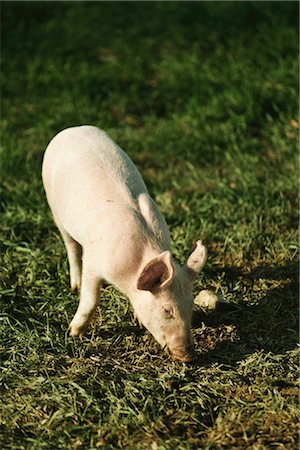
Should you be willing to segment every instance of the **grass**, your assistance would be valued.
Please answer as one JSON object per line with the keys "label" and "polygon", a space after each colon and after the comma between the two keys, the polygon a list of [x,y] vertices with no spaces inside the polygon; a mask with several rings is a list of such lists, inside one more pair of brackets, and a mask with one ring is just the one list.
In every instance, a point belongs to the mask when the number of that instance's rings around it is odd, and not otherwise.
{"label": "grass", "polygon": [[[298,3],[283,2],[19,2],[2,2],[2,137],[1,141],[2,183],[1,206],[2,217],[1,322],[0,330],[1,440],[2,449],[182,449],[298,449],[298,282],[298,172]],[[210,258],[195,286],[195,292],[210,287],[223,295],[230,303],[205,316],[199,309],[194,312],[193,331],[199,358],[198,364],[185,365],[172,361],[145,330],[135,325],[129,302],[109,285],[103,290],[101,307],[86,337],[79,341],[69,338],[66,331],[77,305],[77,295],[70,292],[65,250],[46,203],[39,172],[46,143],[61,129],[86,122],[104,128],[130,155],[142,172],[152,194],[170,225],[175,257],[183,263],[197,237],[206,241]]]}

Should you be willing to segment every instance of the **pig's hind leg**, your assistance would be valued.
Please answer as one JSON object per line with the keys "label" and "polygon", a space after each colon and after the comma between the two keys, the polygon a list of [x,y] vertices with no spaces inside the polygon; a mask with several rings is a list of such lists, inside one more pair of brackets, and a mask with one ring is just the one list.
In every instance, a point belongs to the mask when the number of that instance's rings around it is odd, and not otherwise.
{"label": "pig's hind leg", "polygon": [[76,241],[69,235],[67,236],[63,236],[64,241],[66,248],[69,262],[70,272],[70,279],[71,289],[74,291],[79,291],[81,284],[82,260],[82,248],[80,244]]}
{"label": "pig's hind leg", "polygon": [[72,238],[70,234],[66,231],[56,216],[53,214],[55,222],[60,232],[64,242],[66,249],[69,263],[70,275],[70,279],[71,289],[74,291],[79,291],[81,284],[82,260],[82,248],[80,244]]}
{"label": "pig's hind leg", "polygon": [[80,301],[75,315],[70,325],[70,332],[71,336],[77,336],[83,334],[86,330],[89,324],[93,314],[96,309],[99,302],[99,293],[101,285],[101,280],[98,275],[94,272],[93,265],[89,263],[88,259],[84,254],[83,261],[82,282],[81,284]]}

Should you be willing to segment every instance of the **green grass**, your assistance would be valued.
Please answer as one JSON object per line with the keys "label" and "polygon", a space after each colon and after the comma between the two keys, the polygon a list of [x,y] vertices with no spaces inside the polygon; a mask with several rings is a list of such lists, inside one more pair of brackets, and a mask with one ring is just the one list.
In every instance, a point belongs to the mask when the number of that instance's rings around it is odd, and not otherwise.
{"label": "green grass", "polygon": [[[197,449],[298,449],[298,283],[298,83],[298,2],[120,2],[2,2],[2,136],[1,143],[2,183],[1,206],[2,243],[0,348],[1,410],[1,449],[144,449],[150,450]],[[134,323],[129,302],[109,285],[103,290],[101,307],[86,337],[77,341],[67,336],[67,327],[77,307],[77,295],[70,292],[65,250],[46,203],[40,175],[43,152],[53,135],[65,127],[89,123],[105,129],[128,153],[139,167],[151,192],[170,225],[175,257],[183,263],[197,237],[207,242],[209,261],[195,285],[195,292],[208,287],[220,292],[230,303],[207,316],[197,309],[192,322],[199,361],[189,365],[173,362],[146,331]]]}

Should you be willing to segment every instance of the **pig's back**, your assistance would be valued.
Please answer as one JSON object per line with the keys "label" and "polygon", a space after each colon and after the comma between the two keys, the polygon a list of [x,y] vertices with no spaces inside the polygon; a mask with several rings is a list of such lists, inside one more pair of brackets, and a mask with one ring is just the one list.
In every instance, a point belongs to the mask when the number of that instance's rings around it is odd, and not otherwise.
{"label": "pig's back", "polygon": [[[48,201],[54,216],[68,230],[79,227],[83,233],[83,223],[86,232],[88,225],[93,226],[93,221],[100,217],[103,225],[107,216],[118,218],[120,209],[129,208],[135,208],[140,193],[147,193],[147,188],[140,174],[133,163],[123,150],[104,132],[94,126],[79,126],[64,130],[57,134],[49,144],[45,152],[43,163],[42,175]],[[74,224],[75,216],[78,224]]]}
{"label": "pig's back", "polygon": [[125,152],[103,131],[93,126],[80,126],[66,129],[57,134],[48,145],[45,153],[43,165],[43,177],[50,190],[69,184],[73,186],[80,185],[81,189],[87,188],[92,190],[96,195],[97,190],[102,196],[107,192],[111,197],[114,193],[117,195],[130,195],[135,198],[140,192],[148,192],[145,184],[140,174],[131,160]]}

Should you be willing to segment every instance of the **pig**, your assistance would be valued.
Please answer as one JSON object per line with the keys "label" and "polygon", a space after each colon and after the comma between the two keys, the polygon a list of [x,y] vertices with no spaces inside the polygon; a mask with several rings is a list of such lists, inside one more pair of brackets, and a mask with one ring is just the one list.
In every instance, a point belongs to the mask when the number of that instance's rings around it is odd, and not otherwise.
{"label": "pig", "polygon": [[99,302],[99,292],[103,281],[110,283],[129,298],[136,317],[150,332],[161,346],[168,349],[174,359],[185,362],[191,361],[195,356],[191,327],[191,322],[193,302],[192,287],[193,280],[206,263],[206,248],[199,239],[185,266],[180,266],[172,257],[169,231],[166,222],[149,193],[141,175],[129,156],[103,131],[93,126],[84,125],[65,129],[57,134],[50,142],[44,154],[42,169],[42,177],[48,203],[65,245],[69,262],[71,290],[80,290],[80,299],[78,308],[69,326],[71,336],[78,336],[85,332]]}

